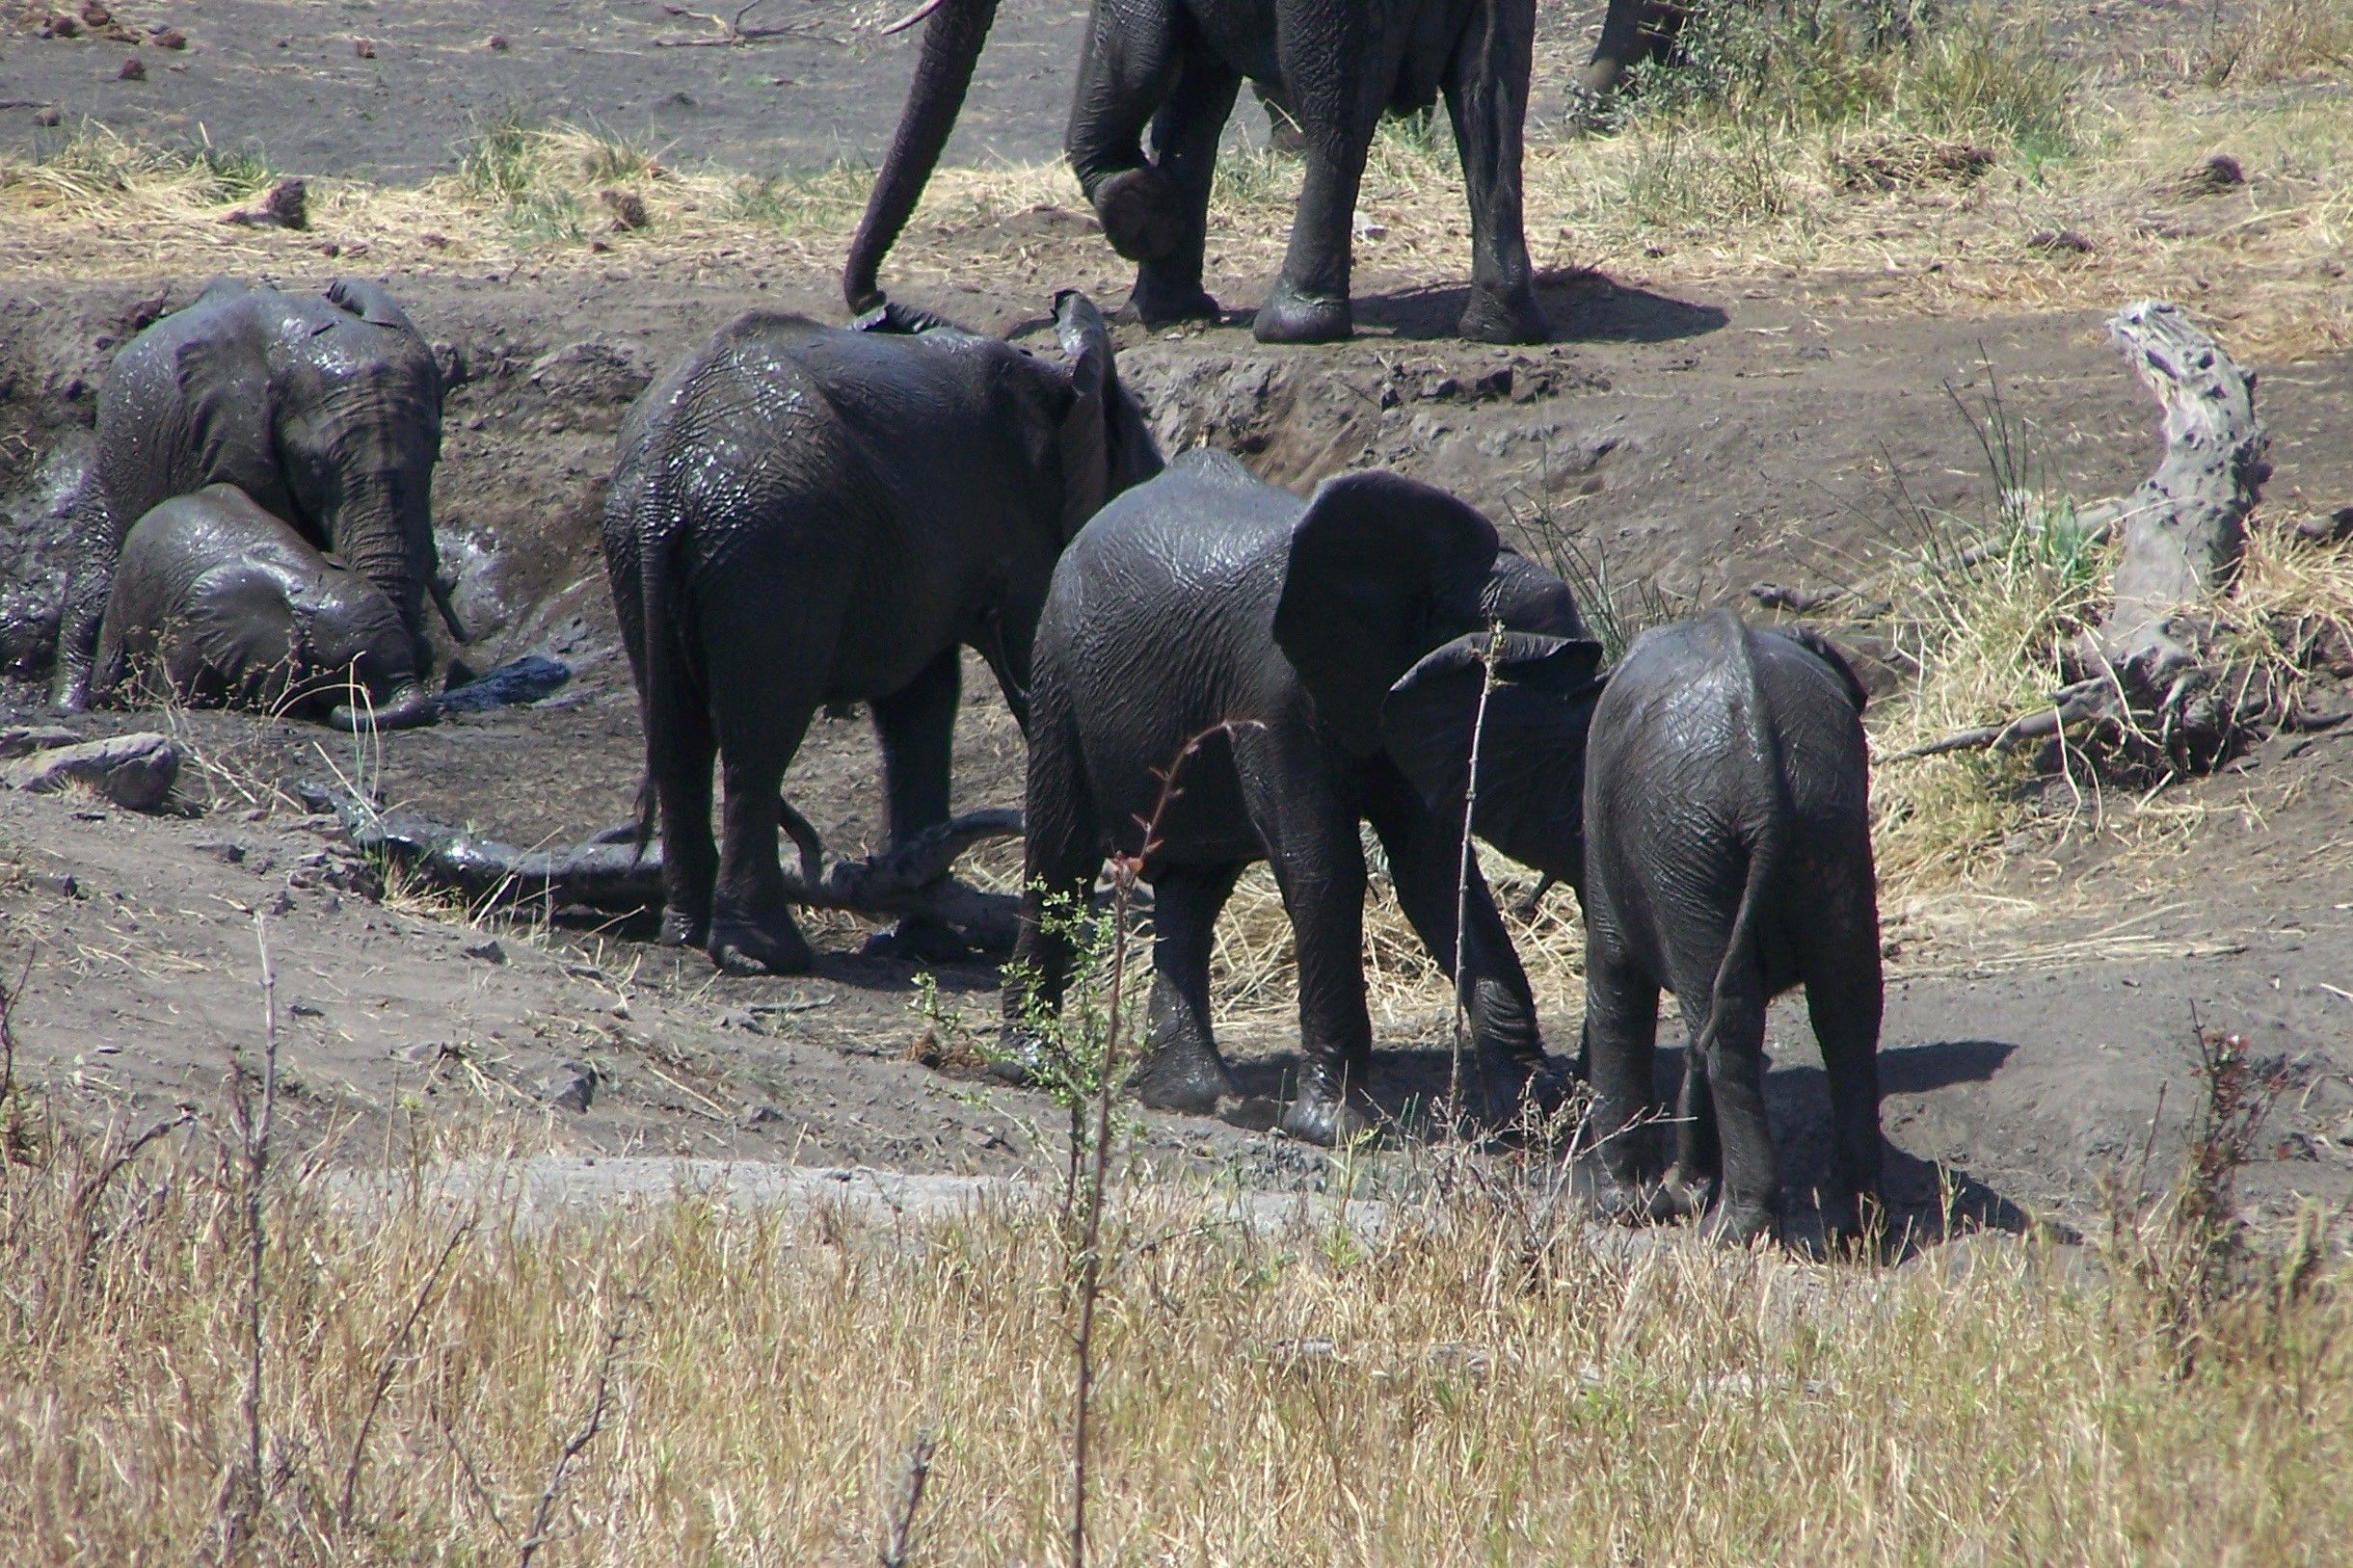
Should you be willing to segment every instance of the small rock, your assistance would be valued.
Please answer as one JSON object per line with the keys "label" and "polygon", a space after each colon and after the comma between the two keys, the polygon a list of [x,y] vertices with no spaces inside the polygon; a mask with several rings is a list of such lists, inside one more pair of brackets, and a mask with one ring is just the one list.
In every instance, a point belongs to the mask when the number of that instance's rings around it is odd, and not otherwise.
{"label": "small rock", "polygon": [[362,59],[375,59],[377,55],[376,46],[372,40],[361,38],[354,40],[356,57]]}
{"label": "small rock", "polygon": [[2052,230],[2042,230],[2030,236],[2026,242],[2027,248],[2053,253],[2090,254],[2097,250],[2092,241],[2072,227]]}
{"label": "small rock", "polygon": [[40,29],[41,36],[47,38],[71,39],[78,37],[81,32],[80,24],[71,16],[60,13],[51,17]]}
{"label": "small rock", "polygon": [[636,193],[610,187],[599,191],[599,199],[613,215],[613,229],[617,232],[645,229],[650,224],[650,216],[643,200]]}
{"label": "small rock", "polygon": [[540,1076],[537,1087],[540,1098],[551,1105],[576,1113],[585,1113],[590,1107],[596,1091],[598,1076],[594,1068],[584,1063],[567,1060]]}
{"label": "small rock", "polygon": [[1842,597],[1838,589],[1813,589],[1760,582],[1751,587],[1750,596],[1765,607],[1785,610],[1798,614],[1807,614],[1828,606]]}
{"label": "small rock", "polygon": [[199,843],[197,848],[215,854],[225,863],[232,865],[243,864],[247,857],[247,848],[242,844],[232,840]]}
{"label": "small rock", "polygon": [[2216,192],[2243,185],[2247,181],[2244,172],[2237,159],[2226,153],[2216,152],[2182,176],[2182,185],[2194,194]]}
{"label": "small rock", "polygon": [[54,107],[43,107],[35,113],[34,121],[37,126],[45,127],[54,127],[60,124],[62,120],[61,111]]}
{"label": "small rock", "polygon": [[264,908],[264,913],[271,917],[282,917],[292,913],[296,906],[288,891],[281,889]]}
{"label": "small rock", "polygon": [[0,730],[0,760],[14,759],[37,751],[77,744],[81,738],[75,731],[57,726],[14,726]]}
{"label": "small rock", "polygon": [[142,58],[136,55],[132,55],[124,60],[117,74],[117,79],[124,81],[144,81],[147,76],[147,68]]}
{"label": "small rock", "polygon": [[511,48],[510,40],[502,35],[494,33],[485,40],[485,46],[495,52],[506,52]]}
{"label": "small rock", "polygon": [[466,946],[462,950],[465,956],[495,965],[503,965],[508,962],[507,955],[500,943],[495,939],[490,939],[481,943]]}
{"label": "small rock", "polygon": [[1460,390],[1459,385],[1454,377],[1441,374],[1434,374],[1425,378],[1421,384],[1417,395],[1424,400],[1443,400],[1456,396]]}
{"label": "small rock", "polygon": [[166,27],[153,35],[153,41],[159,46],[169,50],[184,50],[188,45],[188,40],[185,34],[177,28]]}
{"label": "small rock", "polygon": [[289,1008],[290,1015],[297,1018],[325,1018],[325,1013],[322,1008],[314,1004],[304,1002],[295,1002]]}
{"label": "small rock", "polygon": [[81,21],[92,28],[103,28],[111,25],[115,19],[109,8],[95,0],[87,0],[80,10]]}
{"label": "small rock", "polygon": [[739,1126],[746,1128],[755,1128],[782,1123],[787,1119],[784,1112],[773,1104],[756,1104],[746,1103],[739,1112],[736,1119]]}
{"label": "small rock", "polygon": [[464,1053],[461,1048],[446,1042],[431,1041],[412,1044],[402,1049],[398,1053],[402,1060],[413,1064],[432,1066],[446,1061],[463,1060]]}
{"label": "small rock", "polygon": [[1508,398],[1513,388],[1514,371],[1511,365],[1502,365],[1484,372],[1472,383],[1471,392],[1473,397],[1481,399]]}
{"label": "small rock", "polygon": [[154,732],[142,732],[45,750],[10,767],[0,776],[9,786],[31,793],[54,793],[75,785],[87,787],[119,806],[146,812],[160,808],[169,793],[180,763],[179,750],[168,736]]}
{"label": "small rock", "polygon": [[722,1014],[718,1021],[718,1028],[733,1029],[763,1036],[767,1031],[756,1014],[747,1009],[734,1009]]}

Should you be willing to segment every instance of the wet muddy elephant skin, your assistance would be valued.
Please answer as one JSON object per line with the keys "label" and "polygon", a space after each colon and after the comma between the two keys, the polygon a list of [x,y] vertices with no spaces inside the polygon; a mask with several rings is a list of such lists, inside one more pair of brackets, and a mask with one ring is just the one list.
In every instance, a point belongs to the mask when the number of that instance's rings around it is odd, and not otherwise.
{"label": "wet muddy elephant skin", "polygon": [[[1019,717],[1025,713],[1032,630],[1054,563],[1068,539],[1107,497],[1158,470],[1161,459],[1135,403],[1118,383],[1110,339],[1095,306],[1074,292],[1055,302],[1061,362],[926,319],[886,314],[869,330],[832,329],[796,316],[757,312],[739,318],[644,394],[626,421],[604,520],[605,558],[645,720],[650,812],[658,802],[668,939],[705,946],[722,968],[741,971],[799,972],[812,956],[789,911],[778,864],[776,804],[783,775],[820,705],[869,702],[881,744],[890,837],[894,848],[949,818],[950,737],[960,697],[960,648],[983,654]],[[952,936],[902,922],[884,950],[922,952]],[[714,755],[725,777],[723,842],[710,836]]]}
{"label": "wet muddy elephant skin", "polygon": [[280,711],[291,704],[318,710],[335,728],[395,727],[431,722],[439,712],[414,665],[415,643],[391,598],[367,578],[331,563],[290,524],[265,511],[233,485],[213,485],[151,508],[130,530],[117,563],[101,630],[92,695],[101,702],[126,686],[156,684],[190,705],[232,705]]}
{"label": "wet muddy elephant skin", "polygon": [[[1822,1211],[1832,1235],[1855,1233],[1878,1188],[1880,1135],[1876,1060],[1883,995],[1860,685],[1836,651],[1809,633],[1754,630],[1725,612],[1644,634],[1612,677],[1591,723],[1586,787],[1588,874],[1583,898],[1589,936],[1587,1037],[1603,1204],[1625,1217],[1670,1218],[1698,1209],[1721,1174],[1713,1226],[1738,1243],[1776,1230],[1779,1186],[1763,1097],[1766,1006],[1775,996],[1803,983],[1833,1105],[1833,1170]],[[1691,1038],[1671,1170],[1657,1187],[1646,1128],[1626,1131],[1651,1105],[1654,1041],[1661,989],[1675,993]]]}
{"label": "wet muddy elephant skin", "polygon": [[[1455,969],[1462,786],[1478,703],[1482,658],[1491,619],[1513,627],[1507,657],[1530,704],[1503,727],[1541,767],[1499,766],[1482,777],[1479,832],[1549,868],[1571,874],[1581,852],[1576,766],[1598,654],[1561,581],[1500,546],[1491,523],[1447,493],[1383,470],[1327,480],[1308,502],[1261,482],[1225,454],[1197,450],[1107,507],[1079,536],[1056,569],[1034,646],[1024,916],[1015,967],[1034,981],[1006,987],[1005,1032],[1017,1059],[1033,1004],[1058,1005],[1072,957],[1048,910],[1089,887],[1109,848],[1136,854],[1166,769],[1193,738],[1226,724],[1185,761],[1144,873],[1154,884],[1156,938],[1150,1049],[1135,1085],[1149,1105],[1213,1112],[1240,1093],[1211,1036],[1208,965],[1215,919],[1248,862],[1270,862],[1297,940],[1302,1074],[1282,1124],[1294,1135],[1331,1144],[1372,1125],[1365,1085],[1372,1043],[1361,961],[1367,870],[1359,823],[1378,835],[1406,916],[1442,969]],[[1465,893],[1464,980],[1478,1053],[1470,1083],[1490,1119],[1557,1096],[1559,1073],[1545,1056],[1529,986],[1475,863]]]}
{"label": "wet muddy elephant skin", "polygon": [[[1383,112],[1429,109],[1444,94],[1459,152],[1471,217],[1472,288],[1458,328],[1465,337],[1495,342],[1543,341],[1547,330],[1536,299],[1523,227],[1522,152],[1533,49],[1535,0],[1394,0],[1382,5],[1326,0],[1095,0],[1066,136],[1066,153],[1115,251],[1139,264],[1131,307],[1149,325],[1219,316],[1202,282],[1207,216],[1218,139],[1244,78],[1270,88],[1297,127],[1306,171],[1283,267],[1254,323],[1261,341],[1324,342],[1351,334],[1352,224],[1368,148]],[[876,303],[878,266],[911,215],[950,133],[996,11],[997,0],[941,0],[929,19],[906,106],[844,267],[843,288],[853,310]]]}
{"label": "wet muddy elephant skin", "polygon": [[292,295],[218,279],[190,306],[154,324],[118,354],[99,396],[94,465],[75,503],[52,701],[69,710],[87,705],[93,655],[118,553],[130,525],[159,502],[216,484],[231,484],[373,583],[390,598],[414,645],[415,669],[426,667],[421,607],[429,591],[440,597],[430,514],[431,478],[439,455],[441,387],[432,349],[388,296],[373,282],[345,279],[332,284],[324,297]]}

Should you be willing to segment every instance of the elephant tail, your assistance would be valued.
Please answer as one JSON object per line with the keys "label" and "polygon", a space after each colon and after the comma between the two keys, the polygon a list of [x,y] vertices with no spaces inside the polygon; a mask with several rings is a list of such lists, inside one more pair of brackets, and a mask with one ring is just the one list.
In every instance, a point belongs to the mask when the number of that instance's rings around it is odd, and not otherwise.
{"label": "elephant tail", "polygon": [[1753,955],[1761,970],[1758,932],[1768,889],[1778,866],[1795,806],[1788,789],[1780,746],[1749,628],[1728,610],[1719,610],[1713,618],[1725,622],[1730,640],[1730,662],[1742,675],[1741,705],[1746,723],[1745,753],[1760,773],[1747,798],[1760,814],[1749,846],[1749,861],[1743,890],[1712,987],[1706,1023],[1696,1045],[1702,1064],[1716,1043],[1740,966]]}
{"label": "elephant tail", "polygon": [[659,485],[648,485],[635,497],[640,633],[643,649],[641,714],[646,749],[645,768],[637,797],[633,853],[640,859],[655,837],[659,795],[658,781],[665,775],[665,759],[675,757],[682,740],[685,704],[696,700],[699,682],[688,655],[680,616],[682,606],[673,602],[680,591],[678,548],[682,531],[675,517],[676,507]]}

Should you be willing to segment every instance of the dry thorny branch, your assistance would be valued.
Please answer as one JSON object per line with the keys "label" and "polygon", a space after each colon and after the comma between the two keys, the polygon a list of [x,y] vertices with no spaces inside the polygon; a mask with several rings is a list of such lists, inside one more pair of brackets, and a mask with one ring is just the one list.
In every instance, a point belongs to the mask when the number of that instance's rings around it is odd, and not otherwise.
{"label": "dry thorny branch", "polygon": [[221,1563],[228,1565],[251,1555],[268,1490],[264,1467],[263,1393],[264,1354],[262,1318],[267,1239],[264,1209],[264,1187],[275,1123],[279,1049],[275,977],[265,916],[254,914],[263,1004],[264,1039],[258,1108],[247,1085],[242,1055],[232,1040],[227,1091],[237,1144],[232,1164],[248,1259],[240,1304],[246,1366],[241,1410],[246,1451],[225,1475],[216,1506]]}
{"label": "dry thorny branch", "polygon": [[554,1462],[537,1503],[529,1532],[518,1547],[517,1568],[528,1568],[537,1553],[551,1539],[551,1517],[566,1481],[578,1459],[602,1429],[610,1405],[612,1374],[619,1350],[626,1338],[631,1309],[643,1304],[641,1295],[631,1292],[608,1323],[603,1346],[595,1369],[589,1408],[580,1426],[568,1438]]}
{"label": "dry thorny branch", "polygon": [[749,0],[729,17],[672,5],[663,5],[664,14],[709,22],[718,32],[715,38],[655,40],[655,47],[734,47],[776,38],[807,33],[809,29],[792,25],[744,27],[744,17],[764,4],[766,0]]}
{"label": "dry thorny branch", "polygon": [[881,1555],[882,1568],[906,1568],[912,1547],[914,1523],[919,1512],[934,1451],[934,1437],[928,1429],[918,1431],[908,1451],[897,1502],[885,1548]]}

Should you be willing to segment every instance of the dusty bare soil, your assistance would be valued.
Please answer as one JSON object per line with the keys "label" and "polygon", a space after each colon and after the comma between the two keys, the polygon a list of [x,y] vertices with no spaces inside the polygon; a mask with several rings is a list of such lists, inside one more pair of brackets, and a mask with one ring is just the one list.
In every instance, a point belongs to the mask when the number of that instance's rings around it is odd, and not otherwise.
{"label": "dusty bare soil", "polygon": [[[295,1116],[353,1164],[381,1158],[415,1129],[480,1127],[571,1153],[663,1152],[993,1174],[1032,1167],[1043,1101],[985,1083],[969,1052],[914,1015],[915,970],[859,957],[856,921],[817,923],[820,971],[790,982],[734,980],[646,940],[645,922],[495,921],[378,878],[294,800],[295,783],[343,772],[400,804],[524,843],[583,837],[628,811],[641,745],[595,538],[618,419],[654,374],[738,310],[757,305],[837,313],[831,279],[753,247],[707,253],[570,252],[481,272],[444,257],[386,279],[464,379],[450,396],[436,507],[475,668],[531,651],[573,664],[572,685],[535,707],[463,718],[363,749],[321,731],[241,716],[106,713],[74,722],[90,734],[168,727],[189,749],[181,816],[142,817],[76,801],[0,794],[0,969],[28,963],[15,1072],[82,1117],[141,1119],[215,1096],[230,1048],[261,1033],[254,910],[266,915]],[[1817,587],[1867,581],[1928,508],[1981,513],[1992,482],[1965,412],[1997,400],[2028,434],[2038,484],[2089,499],[2129,489],[2153,460],[2153,411],[2084,312],[1925,311],[1922,274],[1768,276],[1695,285],[1671,271],[1556,274],[1543,290],[1556,342],[1506,352],[1453,341],[1460,285],[1360,271],[1358,342],[1326,351],[1260,348],[1243,314],[1267,279],[1213,255],[1210,284],[1237,311],[1223,327],[1159,337],[1122,329],[1122,367],[1168,446],[1226,445],[1276,482],[1301,486],[1346,466],[1386,463],[1457,490],[1521,532],[1543,520],[1693,613],[1769,582]],[[1893,1197],[1918,1216],[1953,1190],[1965,1214],[2003,1226],[2088,1223],[2102,1174],[2172,1157],[2189,1103],[2194,1021],[2239,1032],[2290,1081],[2249,1185],[2259,1209],[2353,1192],[2353,729],[2275,740],[2216,778],[2167,792],[2187,829],[2154,849],[2058,826],[2016,837],[2003,874],[1960,893],[1889,897],[1890,998],[1882,1058]],[[467,121],[506,109],[597,122],[691,158],[760,170],[875,154],[896,111],[913,40],[872,35],[897,6],[771,5],[743,18],[788,34],[716,47],[710,22],[633,1],[309,6],[187,0],[119,8],[129,24],[181,27],[188,50],[148,48],[145,82],[117,82],[121,44],[36,39],[0,4],[0,140],[25,146],[83,114],[148,139],[255,147],[294,171],[409,177],[446,168]],[[95,393],[119,343],[203,287],[201,273],[105,267],[106,282],[0,272],[0,615],[6,723],[39,716],[43,614],[56,600],[55,506],[85,458]],[[1053,287],[1080,282],[1112,304],[1125,277],[1082,215],[1051,208],[929,234],[930,273],[973,281],[897,292],[986,331],[1036,332]],[[1082,7],[1006,5],[950,158],[1052,155]],[[2353,501],[2353,356],[2261,367],[2274,514],[2323,514]],[[870,734],[857,715],[817,725],[787,786],[838,854],[871,848],[881,818]],[[1211,1123],[1147,1117],[1152,1157],[1277,1186],[1329,1183],[1323,1156]],[[1822,1168],[1826,1095],[1801,1005],[1774,1014],[1772,1091],[1795,1186]],[[960,807],[1019,801],[1020,736],[976,662],[957,740]],[[1398,1109],[1445,1081],[1443,987],[1383,1017],[1377,1093]],[[2057,46],[2109,66],[2177,43],[2189,8],[2062,17]],[[1226,1027],[1246,1078],[1277,1088],[1294,1038],[1263,1004]],[[1598,7],[1545,8],[1541,118]],[[336,263],[307,250],[233,251],[286,287],[317,287]],[[983,1027],[995,1017],[994,974],[977,964],[937,975],[947,1001]],[[1880,627],[1832,623],[1881,691],[1896,680]],[[1574,982],[1550,976],[1547,1024],[1557,1050],[1574,1049]],[[597,1086],[584,1113],[555,1103],[585,1067]],[[975,874],[1005,880],[1018,862],[1001,848]]]}
{"label": "dusty bare soil", "polygon": [[[594,538],[602,478],[620,412],[655,368],[741,306],[785,301],[822,310],[824,294],[754,279],[735,288],[411,280],[402,298],[468,374],[450,399],[438,507],[476,666],[532,650],[574,663],[573,685],[538,707],[459,719],[364,750],[318,730],[229,715],[94,714],[86,731],[175,727],[197,758],[181,787],[197,816],[146,818],[52,798],[0,795],[0,912],[31,980],[16,1012],[21,1074],[95,1118],[211,1099],[230,1046],[260,1032],[254,908],[268,912],[294,1103],[314,1131],[339,1126],[345,1158],[378,1158],[405,1117],[462,1123],[521,1114],[532,1138],[584,1153],[642,1150],[999,1173],[1029,1160],[1036,1098],[987,1086],[953,1040],[922,1039],[910,967],[858,958],[855,921],[819,926],[820,972],[791,982],[720,979],[697,957],[647,945],[642,923],[491,925],[396,888],[388,906],[334,832],[288,798],[297,779],[368,774],[389,800],[523,842],[580,837],[627,815],[640,743]],[[1900,542],[1895,482],[1923,503],[1971,506],[1986,485],[1973,436],[1952,402],[1995,379],[2067,489],[2087,497],[2128,488],[2152,461],[2151,409],[2083,318],[1916,322],[1876,308],[1870,279],[1688,291],[1584,276],[1547,295],[1564,341],[1513,355],[1450,342],[1445,291],[1372,289],[1365,340],[1322,353],[1261,350],[1239,326],[1160,340],[1127,330],[1122,365],[1171,447],[1206,439],[1241,450],[1272,478],[1298,485],[1351,463],[1388,462],[1459,490],[1502,518],[1546,504],[1586,541],[1692,606],[1746,599],[1751,582],[1844,582]],[[2353,742],[2290,736],[2190,792],[2209,812],[2187,845],[2152,858],[2105,841],[2022,837],[2004,883],[1912,919],[1891,907],[1892,984],[1883,1061],[1895,1197],[1923,1213],[1949,1184],[1967,1214],[2011,1227],[2036,1212],[2082,1225],[2099,1175],[2138,1159],[2164,1090],[2155,1159],[2179,1140],[2195,1019],[2240,1032],[2293,1077],[2252,1187],[2261,1205],[2353,1191],[2353,834],[2345,830]],[[21,288],[8,301],[0,439],[18,602],[54,591],[40,546],[47,506],[73,462],[111,343],[202,284],[192,277],[139,286]],[[2353,363],[2301,364],[2263,383],[2282,500],[2320,511],[2353,494]],[[862,717],[820,723],[788,786],[838,853],[869,848],[880,823],[872,744]],[[1149,1118],[1146,1149],[1170,1165],[1239,1166],[1274,1185],[1327,1181],[1322,1156],[1209,1123]],[[1776,1011],[1773,1081],[1796,1186],[1820,1168],[1826,1102],[1802,1006]],[[1019,800],[1019,734],[976,663],[959,733],[959,805]],[[1383,1026],[1378,1091],[1396,1106],[1445,1077],[1443,990]],[[1293,1040],[1263,1008],[1228,1032],[1251,1078],[1276,1088]],[[973,291],[929,299],[979,327],[1018,331],[1042,302]],[[938,975],[949,1002],[984,1025],[996,1012],[992,973],[976,965]],[[599,1083],[586,1113],[554,1107],[575,1062]],[[38,690],[14,686],[11,713],[36,716]],[[1570,1049],[1574,1018],[1554,1012],[1555,1047]]]}

